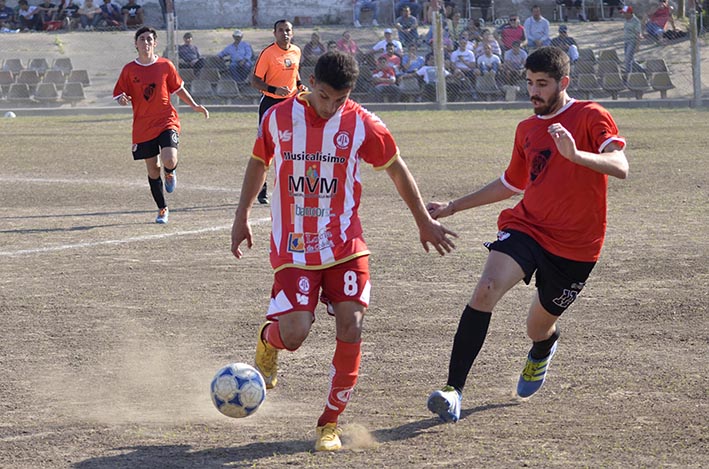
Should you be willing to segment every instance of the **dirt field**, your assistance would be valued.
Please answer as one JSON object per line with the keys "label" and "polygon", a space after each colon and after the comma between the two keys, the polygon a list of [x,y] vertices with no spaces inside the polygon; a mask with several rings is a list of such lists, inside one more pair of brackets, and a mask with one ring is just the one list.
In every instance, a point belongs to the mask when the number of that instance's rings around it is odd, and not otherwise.
{"label": "dirt field", "polygon": [[[519,285],[497,308],[486,344],[469,378],[459,424],[441,424],[424,406],[428,393],[444,384],[453,333],[487,254],[481,243],[494,238],[496,217],[503,204],[458,214],[445,222],[460,234],[457,252],[443,258],[422,251],[413,222],[386,174],[364,169],[363,223],[372,254],[373,296],[365,327],[361,377],[353,398],[342,419],[346,449],[336,454],[313,453],[314,426],[324,404],[329,363],[334,346],[334,322],[321,310],[307,343],[294,354],[282,354],[280,382],[254,416],[236,421],[220,415],[211,405],[207,386],[215,370],[232,361],[252,362],[256,331],[267,305],[272,275],[267,259],[268,209],[255,206],[253,217],[257,245],[239,262],[229,253],[229,230],[242,176],[255,133],[256,115],[219,113],[207,122],[184,111],[178,189],[168,199],[171,209],[170,225],[154,225],[155,212],[142,164],[130,161],[130,118],[125,116],[0,119],[0,134],[5,135],[0,180],[0,468],[36,468],[407,467],[707,467],[709,349],[707,239],[709,116],[706,110],[617,110],[612,111],[629,143],[630,179],[611,181],[608,237],[603,255],[579,301],[562,317],[560,346],[544,388],[526,403],[512,397],[528,348],[523,319],[534,288]],[[395,135],[426,199],[447,200],[497,177],[508,163],[514,127],[528,111],[380,113]]]}

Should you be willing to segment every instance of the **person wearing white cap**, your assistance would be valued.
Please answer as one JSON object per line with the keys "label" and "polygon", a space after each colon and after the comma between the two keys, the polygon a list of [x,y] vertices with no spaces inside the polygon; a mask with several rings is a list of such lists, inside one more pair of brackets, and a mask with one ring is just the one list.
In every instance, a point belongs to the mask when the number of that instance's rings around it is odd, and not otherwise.
{"label": "person wearing white cap", "polygon": [[378,0],[353,0],[353,5],[354,25],[357,29],[361,27],[360,18],[362,9],[368,9],[372,11],[372,26],[377,26],[379,25],[377,21],[378,13]]}
{"label": "person wearing white cap", "polygon": [[393,32],[391,28],[386,28],[384,31],[384,38],[375,44],[372,49],[371,53],[376,54],[376,53],[381,54],[385,53],[387,44],[393,43],[395,48],[395,52],[401,56],[403,53],[403,45],[399,40],[393,39]]}
{"label": "person wearing white cap", "polygon": [[224,58],[229,57],[230,61],[229,70],[233,79],[238,82],[243,82],[247,81],[250,72],[253,65],[253,59],[254,55],[253,50],[250,44],[243,40],[243,33],[239,30],[235,30],[232,35],[233,43],[225,47],[222,51],[217,54],[219,58]]}

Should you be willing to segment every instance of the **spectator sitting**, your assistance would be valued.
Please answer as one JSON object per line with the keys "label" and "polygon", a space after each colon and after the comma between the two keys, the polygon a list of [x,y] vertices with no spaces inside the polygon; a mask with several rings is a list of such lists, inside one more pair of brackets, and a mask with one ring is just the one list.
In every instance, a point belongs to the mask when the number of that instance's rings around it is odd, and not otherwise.
{"label": "spectator sitting", "polygon": [[476,63],[475,54],[467,48],[467,40],[462,36],[458,42],[458,48],[450,54],[450,61],[455,71],[469,78],[470,80],[474,80],[475,75]]}
{"label": "spectator sitting", "polygon": [[381,54],[386,52],[386,45],[390,43],[394,43],[396,53],[403,54],[403,47],[400,41],[393,39],[393,33],[392,29],[388,28],[384,30],[384,39],[379,41],[374,45],[372,49],[372,53],[377,53]]}
{"label": "spectator sitting", "polygon": [[121,10],[123,24],[124,28],[137,29],[143,26],[144,22],[144,11],[142,7],[136,3],[136,0],[128,0],[127,4],[122,7]]}
{"label": "spectator sitting", "polygon": [[311,39],[302,49],[301,64],[305,66],[314,66],[320,56],[326,52],[326,46],[320,41],[320,36],[318,32],[313,32],[311,35]]}
{"label": "spectator sitting", "polygon": [[239,30],[235,30],[232,35],[233,43],[227,46],[216,55],[222,59],[229,57],[230,61],[229,68],[230,73],[233,79],[238,82],[242,82],[247,81],[253,64],[253,50],[250,44],[243,40],[243,33]]}
{"label": "spectator sitting", "polygon": [[476,58],[484,54],[484,46],[489,45],[493,53],[499,57],[502,55],[502,52],[498,42],[494,37],[492,33],[489,29],[483,29],[482,34],[482,38],[477,44],[474,50]]}
{"label": "spectator sitting", "polygon": [[6,0],[0,0],[0,32],[9,32],[14,31],[15,27],[15,14],[14,10],[10,7],[6,7]]}
{"label": "spectator sitting", "polygon": [[521,43],[515,40],[512,44],[512,48],[506,51],[504,55],[504,60],[501,68],[503,75],[504,83],[511,85],[521,80],[525,80],[525,63],[527,58],[527,54],[525,50],[521,49]]}
{"label": "spectator sitting", "polygon": [[193,68],[197,77],[199,74],[204,65],[204,59],[202,58],[198,47],[193,44],[193,34],[190,32],[186,32],[183,36],[184,43],[178,46],[178,52],[180,68]]}
{"label": "spectator sitting", "polygon": [[577,61],[579,57],[578,47],[577,43],[574,38],[568,36],[568,26],[563,24],[559,26],[558,31],[559,35],[551,40],[551,45],[560,48],[566,52],[570,59],[571,63],[573,63]]}
{"label": "spectator sitting", "polygon": [[484,54],[477,57],[477,70],[479,74],[483,75],[489,73],[498,74],[501,64],[501,60],[499,56],[493,54],[491,44],[484,44]]}
{"label": "spectator sitting", "polygon": [[532,8],[532,15],[525,20],[524,25],[525,34],[527,39],[529,53],[534,50],[543,46],[549,46],[551,42],[550,37],[550,24],[548,20],[541,15],[541,8],[535,4]]}
{"label": "spectator sitting", "polygon": [[460,34],[459,39],[465,39],[466,43],[466,49],[474,53],[475,49],[475,43],[474,41],[470,39],[468,30],[463,30]]}
{"label": "spectator sitting", "polygon": [[407,51],[401,59],[401,74],[407,74],[416,73],[425,63],[424,58],[418,54],[418,49],[416,44],[410,44],[407,49]]}
{"label": "spectator sitting", "polygon": [[123,18],[121,12],[121,8],[110,1],[112,0],[103,0],[104,4],[100,6],[101,13],[101,17],[106,27],[122,27],[123,23]]}
{"label": "spectator sitting", "polygon": [[400,0],[396,5],[395,10],[398,15],[401,15],[404,7],[409,7],[411,15],[417,18],[421,15],[422,8],[416,0]]}
{"label": "spectator sitting", "polygon": [[80,18],[78,12],[80,6],[73,0],[63,0],[58,7],[58,11],[56,16],[57,20],[62,21],[65,29],[69,30],[76,29],[80,23]]}
{"label": "spectator sitting", "polygon": [[45,0],[37,5],[37,11],[41,12],[43,23],[46,23],[55,20],[58,9],[57,5],[53,3],[49,0]]}
{"label": "spectator sitting", "polygon": [[395,72],[397,76],[400,74],[401,60],[401,56],[395,52],[395,48],[393,44],[389,43],[386,47],[386,52],[380,56],[386,59],[387,63]]}
{"label": "spectator sitting", "polygon": [[82,28],[87,30],[91,30],[95,29],[98,25],[101,19],[101,10],[98,6],[94,5],[93,0],[84,0],[84,4],[78,11]]}
{"label": "spectator sitting", "polygon": [[668,22],[670,23],[672,31],[676,31],[676,28],[672,14],[673,7],[669,5],[667,0],[659,0],[658,4],[649,10],[645,18],[646,23],[645,27],[647,34],[660,44],[663,40],[663,36]]}
{"label": "spectator sitting", "polygon": [[460,34],[465,28],[465,24],[461,20],[461,13],[458,11],[454,11],[450,19],[446,20],[448,32],[453,41],[458,41]]}
{"label": "spectator sitting", "polygon": [[40,31],[43,30],[43,24],[42,11],[36,6],[30,6],[27,0],[18,0],[18,17],[20,29],[24,32],[32,30]]}
{"label": "spectator sitting", "polygon": [[[448,58],[451,52],[455,50],[455,45],[446,27],[446,24],[442,17],[442,35],[441,33],[443,47],[446,58]],[[431,27],[425,37],[426,43],[433,48],[433,27]]]}
{"label": "spectator sitting", "polygon": [[359,48],[356,42],[351,37],[351,33],[347,30],[342,33],[342,37],[337,41],[337,46],[338,50],[349,54],[354,56],[358,56],[360,52]]}
{"label": "spectator sitting", "polygon": [[469,20],[466,26],[466,29],[468,32],[469,37],[468,38],[469,41],[474,43],[479,42],[482,38],[481,30],[483,26],[484,21],[477,19],[473,21]]}
{"label": "spectator sitting", "polygon": [[360,18],[362,9],[365,8],[372,10],[372,26],[375,27],[379,25],[377,21],[378,11],[378,0],[353,0],[354,8],[353,14],[354,16],[354,28],[361,28]]}
{"label": "spectator sitting", "polygon": [[411,15],[410,7],[404,6],[401,10],[401,15],[395,21],[395,26],[398,31],[398,36],[403,47],[407,47],[412,43],[416,43],[419,37],[417,28],[418,26],[418,22],[417,18]]}
{"label": "spectator sitting", "polygon": [[[433,54],[428,54],[425,65],[418,69],[417,74],[423,79],[424,83],[422,96],[425,101],[435,101],[436,97],[437,69],[435,63]],[[444,74],[447,78],[451,73],[446,69],[444,69]]]}
{"label": "spectator sitting", "polygon": [[511,50],[512,45],[515,41],[520,43],[520,45],[524,44],[526,37],[524,27],[519,22],[518,15],[512,14],[509,18],[507,23],[500,28],[497,32],[500,38],[501,46],[503,51]]}
{"label": "spectator sitting", "polygon": [[396,83],[396,74],[394,69],[388,65],[387,59],[384,55],[378,58],[376,68],[372,75],[372,83],[374,86],[373,91],[376,99],[381,102],[385,96],[392,98],[398,102],[400,91]]}

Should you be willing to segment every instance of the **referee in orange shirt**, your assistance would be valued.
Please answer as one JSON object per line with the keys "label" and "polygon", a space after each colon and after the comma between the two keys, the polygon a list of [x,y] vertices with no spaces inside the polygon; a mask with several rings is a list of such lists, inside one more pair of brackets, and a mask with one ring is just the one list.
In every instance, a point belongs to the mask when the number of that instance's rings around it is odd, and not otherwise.
{"label": "referee in orange shirt", "polygon": [[[259,125],[265,112],[272,106],[295,95],[299,90],[306,89],[301,82],[299,71],[299,66],[301,58],[301,49],[296,45],[291,43],[293,35],[293,25],[284,18],[275,22],[273,34],[276,40],[261,52],[255,64],[251,78],[251,86],[262,92],[259,108]],[[268,204],[267,184],[265,182],[258,196],[259,203]]]}

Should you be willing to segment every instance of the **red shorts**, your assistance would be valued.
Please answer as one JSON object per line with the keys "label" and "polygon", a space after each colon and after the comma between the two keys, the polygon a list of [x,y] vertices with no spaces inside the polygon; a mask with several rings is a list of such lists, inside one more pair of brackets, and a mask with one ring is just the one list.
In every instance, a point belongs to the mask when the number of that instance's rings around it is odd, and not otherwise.
{"label": "red shorts", "polygon": [[296,311],[310,311],[313,315],[319,299],[328,306],[328,313],[333,314],[331,304],[348,301],[354,301],[368,307],[371,288],[368,261],[368,256],[361,256],[348,261],[322,270],[309,270],[292,267],[283,269],[275,273],[269,308],[266,317],[272,320],[281,315]]}

